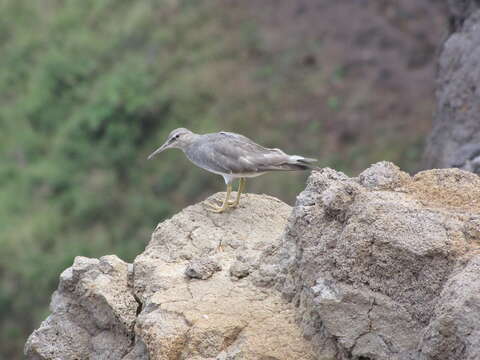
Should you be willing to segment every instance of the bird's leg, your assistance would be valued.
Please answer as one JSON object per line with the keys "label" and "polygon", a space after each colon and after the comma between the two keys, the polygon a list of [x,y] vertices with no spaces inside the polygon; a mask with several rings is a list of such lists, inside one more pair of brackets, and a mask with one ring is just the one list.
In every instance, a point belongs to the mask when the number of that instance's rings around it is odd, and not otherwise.
{"label": "bird's leg", "polygon": [[213,203],[206,203],[211,207],[211,211],[217,213],[221,213],[225,211],[229,208],[228,203],[229,205],[229,200],[232,189],[232,185],[231,184],[227,184],[227,189],[225,198],[223,203],[221,207],[220,207]]}
{"label": "bird's leg", "polygon": [[233,208],[237,207],[239,205],[241,194],[244,192],[246,183],[246,179],[244,178],[240,178],[238,187],[236,200],[232,202],[229,202],[229,206]]}

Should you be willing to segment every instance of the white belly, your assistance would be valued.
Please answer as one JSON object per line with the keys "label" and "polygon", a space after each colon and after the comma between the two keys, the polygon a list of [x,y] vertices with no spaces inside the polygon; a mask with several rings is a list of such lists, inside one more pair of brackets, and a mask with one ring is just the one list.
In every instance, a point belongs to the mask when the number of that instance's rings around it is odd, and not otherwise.
{"label": "white belly", "polygon": [[216,174],[221,175],[224,177],[226,184],[232,183],[235,180],[241,178],[250,178],[257,177],[261,175],[265,174],[265,172],[253,173],[243,173],[231,174],[227,174],[223,173],[215,172]]}

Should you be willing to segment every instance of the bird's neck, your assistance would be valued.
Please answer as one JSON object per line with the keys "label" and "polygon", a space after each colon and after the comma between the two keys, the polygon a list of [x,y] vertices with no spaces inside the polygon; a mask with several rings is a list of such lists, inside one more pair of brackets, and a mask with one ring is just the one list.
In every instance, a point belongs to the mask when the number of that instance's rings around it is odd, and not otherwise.
{"label": "bird's neck", "polygon": [[191,133],[184,139],[184,143],[182,147],[182,150],[185,152],[200,139],[201,135],[193,133]]}

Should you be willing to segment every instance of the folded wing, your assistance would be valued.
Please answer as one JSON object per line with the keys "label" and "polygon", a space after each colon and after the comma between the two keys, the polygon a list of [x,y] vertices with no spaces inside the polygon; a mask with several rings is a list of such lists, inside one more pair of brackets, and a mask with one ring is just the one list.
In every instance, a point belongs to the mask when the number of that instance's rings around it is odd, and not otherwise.
{"label": "folded wing", "polygon": [[204,167],[212,171],[230,174],[247,174],[271,171],[285,171],[306,170],[314,167],[310,164],[317,160],[294,155],[289,155],[278,149],[270,149],[257,144],[248,138],[240,134],[225,132],[209,134],[209,141],[205,141],[197,150],[202,153],[201,157],[204,163]]}

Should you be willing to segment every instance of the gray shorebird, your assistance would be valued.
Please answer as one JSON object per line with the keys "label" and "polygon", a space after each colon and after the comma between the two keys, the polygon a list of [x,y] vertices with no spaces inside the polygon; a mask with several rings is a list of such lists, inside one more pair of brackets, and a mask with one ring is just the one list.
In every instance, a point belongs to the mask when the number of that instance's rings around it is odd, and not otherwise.
{"label": "gray shorebird", "polygon": [[[189,160],[199,167],[213,173],[223,176],[227,186],[225,198],[221,206],[212,203],[208,203],[213,212],[221,213],[230,208],[236,208],[239,204],[241,195],[245,190],[246,178],[259,176],[271,171],[288,171],[307,170],[315,167],[310,164],[317,160],[295,155],[289,155],[278,149],[265,148],[242,135],[230,132],[223,132],[204,134],[196,134],[185,128],[179,128],[172,131],[164,144],[147,157],[149,159],[169,148],[181,149]],[[239,178],[237,195],[235,201],[229,201],[232,190],[232,183]]]}

